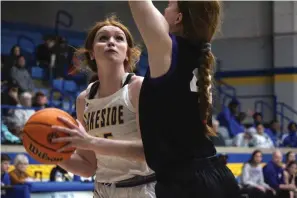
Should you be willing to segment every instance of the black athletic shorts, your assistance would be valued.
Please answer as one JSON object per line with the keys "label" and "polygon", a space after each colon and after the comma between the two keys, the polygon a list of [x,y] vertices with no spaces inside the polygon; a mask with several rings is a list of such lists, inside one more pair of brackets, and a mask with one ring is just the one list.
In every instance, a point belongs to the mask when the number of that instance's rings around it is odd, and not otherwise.
{"label": "black athletic shorts", "polygon": [[217,157],[211,157],[206,159],[198,159],[193,162],[187,163],[183,166],[178,168],[172,168],[176,170],[172,170],[170,167],[167,172],[160,175],[156,174],[157,178],[157,183],[155,189],[157,198],[239,198],[240,196],[239,187],[236,180],[234,176],[228,167],[220,162]]}

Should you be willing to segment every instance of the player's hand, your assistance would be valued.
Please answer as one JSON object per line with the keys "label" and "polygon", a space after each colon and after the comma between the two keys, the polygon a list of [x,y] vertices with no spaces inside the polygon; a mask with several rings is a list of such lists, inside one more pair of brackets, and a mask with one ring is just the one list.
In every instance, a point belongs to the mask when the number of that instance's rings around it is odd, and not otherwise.
{"label": "player's hand", "polygon": [[74,124],[67,119],[63,117],[58,117],[59,121],[63,122],[67,127],[56,126],[52,126],[53,132],[62,132],[70,135],[67,137],[61,137],[53,139],[52,140],[53,143],[60,143],[62,142],[67,143],[68,141],[68,144],[62,148],[57,151],[60,152],[68,148],[74,147],[77,148],[86,150],[90,149],[88,147],[90,144],[90,142],[93,137],[87,133],[82,124],[77,119],[78,126]]}

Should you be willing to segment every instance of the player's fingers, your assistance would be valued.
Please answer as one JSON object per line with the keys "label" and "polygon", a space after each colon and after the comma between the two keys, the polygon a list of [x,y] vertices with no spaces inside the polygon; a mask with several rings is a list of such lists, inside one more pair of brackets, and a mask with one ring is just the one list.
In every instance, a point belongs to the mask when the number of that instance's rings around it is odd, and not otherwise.
{"label": "player's fingers", "polygon": [[55,132],[61,132],[66,133],[72,136],[75,135],[77,135],[77,131],[75,129],[71,129],[59,126],[57,126],[53,125],[52,127],[52,131]]}
{"label": "player's fingers", "polygon": [[74,146],[70,143],[65,146],[57,150],[57,152],[61,152],[69,148],[73,147]]}
{"label": "player's fingers", "polygon": [[61,137],[57,138],[54,138],[50,141],[53,143],[69,142],[71,142],[76,138],[74,137]]}
{"label": "player's fingers", "polygon": [[78,126],[78,128],[84,128],[84,127],[78,119],[76,119]]}
{"label": "player's fingers", "polygon": [[77,128],[78,128],[78,126],[74,124],[68,119],[64,117],[58,116],[58,120],[62,122],[68,127],[72,129]]}

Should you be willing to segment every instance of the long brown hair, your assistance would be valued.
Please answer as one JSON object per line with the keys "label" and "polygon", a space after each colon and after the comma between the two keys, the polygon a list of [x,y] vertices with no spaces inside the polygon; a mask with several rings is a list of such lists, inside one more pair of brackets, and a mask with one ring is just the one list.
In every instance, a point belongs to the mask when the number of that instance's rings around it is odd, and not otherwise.
{"label": "long brown hair", "polygon": [[97,73],[97,66],[95,60],[91,60],[90,54],[93,50],[93,45],[96,34],[98,30],[105,26],[114,26],[120,28],[124,33],[126,37],[128,46],[127,53],[128,59],[124,61],[124,63],[125,71],[130,72],[132,72],[135,68],[136,64],[139,60],[139,59],[141,52],[140,48],[135,44],[132,35],[126,26],[122,24],[119,20],[115,15],[111,15],[104,20],[99,22],[97,22],[89,29],[87,37],[85,41],[84,47],[77,50],[75,55],[78,56],[85,56],[86,58],[87,65],[96,75]]}
{"label": "long brown hair", "polygon": [[[206,44],[211,42],[220,24],[221,6],[218,1],[178,1],[178,6],[179,10],[182,14],[183,36],[195,42],[204,43]],[[198,75],[198,83],[199,105],[200,118],[204,122],[205,126],[205,134],[211,136],[216,136],[216,134],[212,128],[208,123],[211,118],[212,105],[211,96],[211,89],[213,82],[213,74],[215,62],[215,58],[208,46],[208,49],[202,51],[199,70]]]}

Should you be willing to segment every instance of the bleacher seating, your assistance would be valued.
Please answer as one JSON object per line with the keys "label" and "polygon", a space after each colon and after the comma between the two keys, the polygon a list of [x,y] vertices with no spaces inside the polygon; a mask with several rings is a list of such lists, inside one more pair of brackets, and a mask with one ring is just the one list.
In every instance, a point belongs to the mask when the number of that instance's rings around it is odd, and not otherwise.
{"label": "bleacher seating", "polygon": [[75,93],[77,91],[78,87],[76,83],[74,81],[70,80],[64,80],[64,91],[71,93]]}
{"label": "bleacher seating", "polygon": [[31,70],[31,74],[33,79],[43,79],[44,77],[44,70],[42,68],[35,66],[37,67],[32,67]]}

